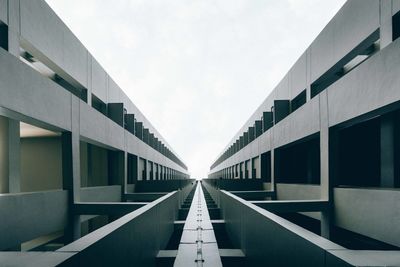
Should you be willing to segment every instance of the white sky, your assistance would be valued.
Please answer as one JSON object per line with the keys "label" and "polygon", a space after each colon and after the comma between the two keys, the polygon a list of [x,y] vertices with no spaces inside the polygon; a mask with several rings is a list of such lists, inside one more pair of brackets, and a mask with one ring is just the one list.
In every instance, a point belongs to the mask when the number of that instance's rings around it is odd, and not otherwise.
{"label": "white sky", "polygon": [[141,0],[46,0],[56,12],[158,130],[186,164],[193,177],[206,177],[212,162],[308,46],[343,4],[343,0]]}

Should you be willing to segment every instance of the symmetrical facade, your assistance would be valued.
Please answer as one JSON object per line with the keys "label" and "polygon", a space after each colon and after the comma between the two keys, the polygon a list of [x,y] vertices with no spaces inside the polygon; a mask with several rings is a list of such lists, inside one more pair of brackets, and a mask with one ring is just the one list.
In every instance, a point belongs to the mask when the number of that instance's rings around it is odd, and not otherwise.
{"label": "symmetrical facade", "polygon": [[190,179],[186,166],[157,131],[86,49],[43,0],[0,0],[0,266],[325,266],[400,266],[400,190],[400,0],[349,0],[323,30],[232,140],[210,168],[209,178],[198,182]]}

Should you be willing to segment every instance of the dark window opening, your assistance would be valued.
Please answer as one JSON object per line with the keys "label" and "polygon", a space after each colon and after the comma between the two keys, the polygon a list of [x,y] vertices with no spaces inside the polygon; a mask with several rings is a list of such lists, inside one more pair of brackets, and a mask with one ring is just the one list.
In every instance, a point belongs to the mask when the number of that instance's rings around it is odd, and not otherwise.
{"label": "dark window opening", "polygon": [[[272,111],[270,112],[263,112],[262,122],[263,124],[263,132],[265,132],[273,126],[273,115]],[[272,107],[271,110],[273,109]]]}
{"label": "dark window opening", "polygon": [[[379,117],[339,130],[337,134],[337,155],[332,155],[332,159],[335,159],[332,166],[335,170],[335,180],[337,185],[355,186],[376,187],[380,185],[380,120]],[[333,149],[331,153],[335,153]]]}
{"label": "dark window opening", "polygon": [[92,107],[104,115],[107,116],[107,105],[101,100],[93,94],[92,95]]}
{"label": "dark window opening", "polygon": [[246,161],[245,164],[244,169],[245,173],[245,177],[244,178],[248,179],[249,177],[249,170],[250,172],[249,165],[250,161]]}
{"label": "dark window opening", "polygon": [[261,179],[265,182],[271,182],[271,151],[261,154]]}
{"label": "dark window opening", "polygon": [[107,106],[107,114],[108,118],[109,118],[122,127],[124,127],[124,117],[126,113],[126,109],[124,108],[123,103],[109,103]]}
{"label": "dark window opening", "polygon": [[274,103],[274,105],[272,109],[273,113],[273,118],[274,124],[276,124],[282,120],[290,114],[290,101],[288,100],[275,100]]}
{"label": "dark window opening", "polygon": [[290,102],[291,106],[291,112],[293,112],[306,103],[306,90],[304,90],[299,94]]}
{"label": "dark window opening", "polygon": [[397,12],[392,18],[392,39],[393,41],[400,37],[400,12]]}
{"label": "dark window opening", "polygon": [[278,183],[309,184],[320,184],[320,140],[319,135],[317,137],[307,138],[307,141],[305,140],[276,149],[275,154],[275,176]]}
{"label": "dark window opening", "polygon": [[0,47],[8,51],[8,26],[1,21],[0,22]]}
{"label": "dark window opening", "polygon": [[252,168],[251,166],[252,170],[252,175],[250,176],[254,179],[255,178],[260,178],[258,177],[257,176],[257,171],[256,166],[257,162],[257,158],[253,158],[255,159],[252,159]]}
{"label": "dark window opening", "polygon": [[102,147],[85,142],[81,141],[80,144],[80,165],[81,173],[80,171],[81,179],[81,187],[105,186],[109,185],[109,150]]}
{"label": "dark window opening", "polygon": [[87,102],[87,90],[84,88],[79,88],[75,87],[58,75],[56,74],[55,73],[52,79],[54,81],[68,91],[85,102]]}
{"label": "dark window opening", "polygon": [[320,77],[315,81],[311,85],[311,97],[314,97],[348,73],[372,55],[379,50],[379,34],[379,28],[364,40],[356,47],[346,55]]}
{"label": "dark window opening", "polygon": [[138,169],[138,160],[136,155],[128,154],[127,165],[127,182],[128,184],[132,184],[136,183],[137,179]]}

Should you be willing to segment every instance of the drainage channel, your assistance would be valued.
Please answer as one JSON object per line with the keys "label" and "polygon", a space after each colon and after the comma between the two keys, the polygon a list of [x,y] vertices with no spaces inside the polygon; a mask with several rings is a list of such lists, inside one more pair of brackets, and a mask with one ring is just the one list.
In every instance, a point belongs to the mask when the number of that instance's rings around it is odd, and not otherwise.
{"label": "drainage channel", "polygon": [[175,229],[165,250],[158,251],[156,265],[161,267],[202,266],[223,266],[228,267],[245,266],[245,257],[242,251],[234,247],[225,228],[225,221],[221,220],[219,208],[205,188],[198,182],[181,205],[179,212],[178,221],[175,221]]}

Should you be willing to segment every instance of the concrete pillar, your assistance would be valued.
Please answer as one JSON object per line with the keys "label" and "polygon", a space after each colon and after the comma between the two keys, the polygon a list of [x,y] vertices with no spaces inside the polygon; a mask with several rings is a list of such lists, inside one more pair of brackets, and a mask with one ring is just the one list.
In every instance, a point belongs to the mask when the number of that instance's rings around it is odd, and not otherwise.
{"label": "concrete pillar", "polygon": [[275,163],[276,158],[275,158],[274,139],[274,129],[273,127],[270,136],[270,150],[271,148],[270,155],[270,175],[271,180],[270,185],[271,190],[274,191],[276,190],[276,186]]}
{"label": "concrete pillar", "polygon": [[81,176],[80,161],[80,130],[79,126],[80,124],[79,117],[80,100],[73,98],[72,103],[71,126],[71,132],[63,132],[61,137],[62,143],[62,165],[63,187],[64,190],[68,190],[69,212],[69,221],[65,235],[67,240],[70,241],[78,239],[81,237],[81,230],[80,215],[74,215],[73,204],[80,201]]}
{"label": "concrete pillar", "polygon": [[306,101],[308,102],[311,98],[311,50],[312,49],[308,48],[305,53],[306,53]]}
{"label": "concrete pillar", "polygon": [[9,178],[8,167],[9,163],[8,152],[8,119],[5,117],[0,117],[0,193],[8,193],[9,189]]}
{"label": "concrete pillar", "polygon": [[248,179],[252,179],[252,168],[251,159],[250,159],[246,161],[245,162],[245,166],[246,174]]}
{"label": "concrete pillar", "polygon": [[278,177],[277,172],[278,174],[278,171],[276,167],[276,164],[279,160],[277,154],[276,152],[275,154],[275,149],[271,149],[271,166],[270,164],[271,170],[270,168],[271,176],[271,190],[276,190],[276,185],[277,181],[276,177]]}
{"label": "concrete pillar", "polygon": [[20,171],[21,165],[20,167],[21,162],[20,147],[20,122],[12,119],[8,119],[8,154],[9,162],[8,166],[9,182],[9,193],[16,193],[20,192],[21,188],[20,183]]}
{"label": "concrete pillar", "polygon": [[19,121],[0,116],[0,193],[16,193],[20,192],[20,126]]}
{"label": "concrete pillar", "polygon": [[381,159],[381,187],[396,187],[395,160],[395,150],[396,146],[395,141],[395,116],[392,112],[381,117],[380,139],[380,143],[381,151],[380,149]]}
{"label": "concrete pillar", "polygon": [[8,29],[9,33],[8,36],[8,49],[9,53],[19,58],[20,50],[20,0],[14,0],[12,1],[8,1]]}
{"label": "concrete pillar", "polygon": [[329,132],[328,109],[328,102],[327,93],[328,92],[324,91],[319,94],[320,100],[320,162],[321,166],[320,171],[320,178],[321,200],[328,200],[330,204],[330,208],[326,211],[321,213],[321,236],[329,239],[330,233],[331,218],[332,212],[333,194],[333,190],[331,181],[329,177]]}
{"label": "concrete pillar", "polygon": [[[68,190],[69,198],[69,203],[70,207],[72,207],[74,203],[80,201],[80,161],[80,151],[79,153],[80,148],[79,135],[68,132],[63,132],[62,135],[62,163],[63,185],[63,190]],[[66,237],[68,241],[79,239],[81,235],[80,216],[75,216],[73,212],[73,208],[69,208],[69,222],[66,231]]]}
{"label": "concrete pillar", "polygon": [[380,0],[380,45],[381,49],[385,47],[391,43],[393,38],[392,16],[392,1],[390,0]]}

